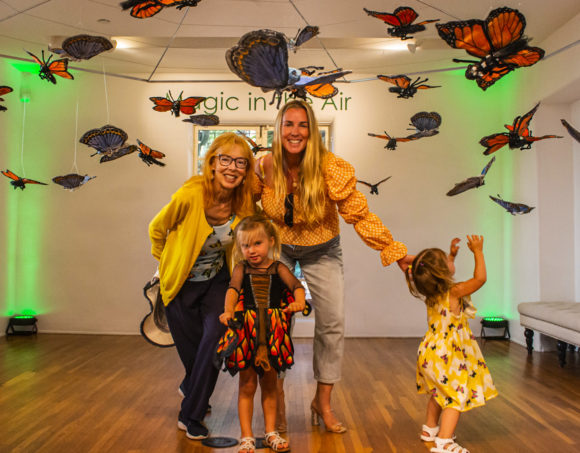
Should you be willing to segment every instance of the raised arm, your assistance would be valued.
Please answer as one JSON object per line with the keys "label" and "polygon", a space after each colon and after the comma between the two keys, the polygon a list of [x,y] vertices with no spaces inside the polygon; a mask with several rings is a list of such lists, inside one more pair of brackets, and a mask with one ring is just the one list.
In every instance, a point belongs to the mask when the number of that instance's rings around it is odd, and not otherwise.
{"label": "raised arm", "polygon": [[473,235],[471,236],[467,235],[467,247],[473,252],[475,264],[473,278],[463,282],[457,283],[451,290],[451,295],[458,299],[471,294],[478,290],[486,281],[487,276],[485,262],[483,252],[483,236]]}

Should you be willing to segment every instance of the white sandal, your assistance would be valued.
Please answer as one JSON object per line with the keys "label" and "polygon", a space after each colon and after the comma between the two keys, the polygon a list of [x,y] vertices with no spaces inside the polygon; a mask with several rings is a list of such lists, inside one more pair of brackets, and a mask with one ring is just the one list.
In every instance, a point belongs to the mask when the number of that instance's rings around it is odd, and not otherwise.
{"label": "white sandal", "polygon": [[240,445],[238,451],[239,452],[245,450],[251,452],[251,453],[255,453],[256,446],[255,443],[255,439],[252,437],[245,437],[240,439]]}
{"label": "white sandal", "polygon": [[[439,432],[440,428],[439,426],[431,427],[426,426],[428,425],[422,425],[422,431],[420,435],[420,439],[423,441],[428,442],[433,442]],[[428,435],[423,434],[423,432],[427,433]]]}
{"label": "white sandal", "polygon": [[453,439],[435,437],[434,441],[436,446],[429,450],[433,453],[469,453],[469,451],[463,447],[453,441]]}
{"label": "white sandal", "polygon": [[[281,437],[277,431],[273,431],[268,433],[265,433],[264,438],[264,443],[271,449],[275,452],[286,452],[290,451],[289,442],[285,439]],[[282,446],[286,443],[286,447]]]}

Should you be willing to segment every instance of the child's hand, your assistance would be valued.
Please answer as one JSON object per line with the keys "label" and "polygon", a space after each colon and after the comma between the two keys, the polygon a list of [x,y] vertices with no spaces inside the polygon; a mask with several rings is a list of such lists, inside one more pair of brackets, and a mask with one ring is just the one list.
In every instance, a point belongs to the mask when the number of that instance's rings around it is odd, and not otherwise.
{"label": "child's hand", "polygon": [[227,326],[228,326],[228,321],[234,319],[234,312],[232,312],[226,311],[219,316],[219,321],[223,324]]}
{"label": "child's hand", "polygon": [[290,304],[282,311],[287,314],[295,312],[300,312],[304,310],[305,306],[306,306],[304,301],[303,303],[298,302],[294,302]]}
{"label": "child's hand", "polygon": [[477,251],[482,251],[483,247],[483,236],[477,235],[468,235],[467,238],[468,242],[467,243],[468,248],[474,253]]}
{"label": "child's hand", "polygon": [[406,256],[398,260],[397,262],[400,268],[403,272],[404,273],[406,273],[408,268],[412,263],[415,257],[415,255],[406,255]]}
{"label": "child's hand", "polygon": [[449,255],[454,258],[455,258],[458,252],[459,248],[460,247],[456,244],[459,244],[460,240],[460,238],[453,238],[450,245],[450,250]]}

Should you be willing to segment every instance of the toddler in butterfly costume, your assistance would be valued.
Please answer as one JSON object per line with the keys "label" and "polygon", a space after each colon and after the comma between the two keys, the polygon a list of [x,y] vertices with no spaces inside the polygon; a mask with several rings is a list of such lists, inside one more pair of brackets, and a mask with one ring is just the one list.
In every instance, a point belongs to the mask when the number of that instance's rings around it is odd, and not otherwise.
{"label": "toddler in butterfly costume", "polygon": [[454,258],[457,253],[459,239],[452,240],[449,257],[440,249],[432,248],[421,251],[414,259],[405,274],[410,291],[414,296],[424,298],[427,308],[429,329],[420,344],[417,357],[417,388],[419,393],[431,394],[427,407],[427,419],[420,436],[421,440],[435,443],[432,453],[470,453],[454,441],[454,432],[461,413],[483,405],[488,400],[498,395],[478,345],[470,329],[467,318],[476,315],[468,297],[486,282],[486,269],[482,250],[483,236],[468,236],[467,245],[474,255],[475,266],[473,278],[463,282],[454,282],[452,278],[455,269]]}
{"label": "toddler in butterfly costume", "polygon": [[289,451],[289,444],[275,429],[277,406],[277,373],[288,369],[293,363],[293,347],[289,330],[291,313],[305,310],[305,291],[298,280],[285,265],[277,260],[280,253],[280,238],[272,222],[259,214],[243,219],[235,230],[235,245],[234,258],[245,258],[235,266],[226,296],[224,312],[220,317],[221,322],[230,327],[219,343],[217,350],[217,358],[220,365],[224,360],[226,369],[233,375],[240,371],[238,402],[238,409],[242,438],[238,452],[255,453],[255,440],[252,429],[253,402],[259,375],[265,426],[265,443],[276,452]]}

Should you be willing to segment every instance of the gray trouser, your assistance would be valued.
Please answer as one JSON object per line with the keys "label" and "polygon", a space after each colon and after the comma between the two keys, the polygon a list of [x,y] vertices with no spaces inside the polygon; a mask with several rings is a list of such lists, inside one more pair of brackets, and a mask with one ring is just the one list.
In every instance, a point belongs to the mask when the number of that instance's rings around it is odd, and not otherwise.
{"label": "gray trouser", "polygon": [[314,377],[316,381],[327,384],[332,384],[340,380],[344,345],[344,323],[345,319],[344,300],[344,287],[342,253],[339,235],[325,243],[313,246],[294,246],[283,243],[281,261],[293,271],[297,262],[299,263],[311,294],[315,317],[315,327],[313,347],[313,367]]}

